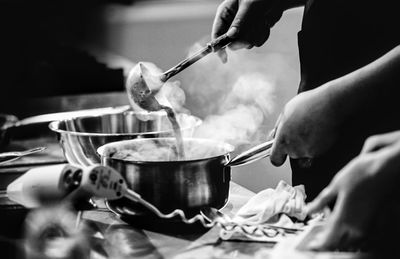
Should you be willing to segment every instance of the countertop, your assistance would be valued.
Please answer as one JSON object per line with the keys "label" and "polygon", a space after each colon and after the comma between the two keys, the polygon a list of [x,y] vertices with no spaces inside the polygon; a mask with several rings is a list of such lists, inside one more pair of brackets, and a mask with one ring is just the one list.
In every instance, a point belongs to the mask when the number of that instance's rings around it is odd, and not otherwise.
{"label": "countertop", "polygon": [[[256,258],[288,258],[274,256],[274,244],[268,243],[222,241],[219,237],[219,226],[208,229],[196,225],[190,226],[177,222],[155,222],[144,227],[138,219],[121,218],[100,206],[101,209],[85,211],[81,214],[82,221],[97,229],[95,234],[104,253],[92,254],[91,258],[116,258],[110,254],[110,246],[112,251],[118,251],[118,258]],[[61,149],[54,134],[48,130],[47,134],[32,135],[28,138],[19,139],[15,135],[3,150],[19,150],[39,145],[47,147],[46,151],[0,166],[0,199],[1,203],[0,212],[0,245],[2,252],[2,258],[21,258],[22,244],[24,232],[24,218],[30,211],[10,201],[5,197],[4,190],[9,183],[29,169],[33,167],[66,162]],[[111,94],[97,94],[89,96],[52,98],[46,102],[39,100],[25,106],[28,111],[33,107],[37,107],[41,114],[43,111],[56,112],[68,110],[102,107],[106,104],[113,106],[123,105],[127,102],[121,94],[109,93]],[[253,196],[253,192],[231,181],[230,188],[229,201],[221,211],[231,216]],[[296,252],[296,258],[317,258],[321,256],[325,258],[359,258],[361,255],[337,253],[330,254],[306,253]]]}

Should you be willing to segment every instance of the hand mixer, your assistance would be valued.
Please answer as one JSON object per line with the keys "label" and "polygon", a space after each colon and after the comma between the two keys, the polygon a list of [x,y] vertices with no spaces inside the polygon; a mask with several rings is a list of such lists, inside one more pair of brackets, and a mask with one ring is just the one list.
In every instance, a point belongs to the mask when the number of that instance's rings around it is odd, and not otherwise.
{"label": "hand mixer", "polygon": [[100,165],[96,165],[84,168],[77,167],[67,164],[35,168],[30,170],[7,186],[7,194],[10,199],[26,207],[31,208],[38,207],[49,202],[55,202],[64,199],[71,199],[96,197],[103,198],[110,200],[116,200],[124,197],[135,202],[139,203],[155,214],[159,217],[165,219],[170,219],[178,216],[185,224],[192,224],[199,221],[204,227],[213,227],[215,223],[208,223],[201,215],[197,215],[191,218],[187,218],[182,210],[177,209],[167,214],[163,213],[150,203],[145,200],[137,193],[128,188],[126,182],[117,171],[110,167]]}

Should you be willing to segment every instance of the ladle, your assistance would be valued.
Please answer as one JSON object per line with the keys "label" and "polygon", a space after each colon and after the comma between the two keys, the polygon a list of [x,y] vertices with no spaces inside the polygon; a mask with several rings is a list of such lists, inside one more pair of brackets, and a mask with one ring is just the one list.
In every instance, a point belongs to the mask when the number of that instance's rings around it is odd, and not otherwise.
{"label": "ladle", "polygon": [[157,111],[165,108],[161,105],[160,105],[154,96],[154,93],[148,85],[149,83],[156,84],[158,89],[170,78],[193,64],[212,52],[216,52],[224,48],[231,43],[232,39],[225,35],[223,35],[218,38],[208,43],[205,47],[168,70],[161,74],[155,75],[150,72],[142,62],[139,62],[129,73],[126,83],[126,89],[132,101],[140,107],[148,111]]}
{"label": "ladle", "polygon": [[161,82],[165,82],[170,78],[193,64],[212,52],[217,52],[222,49],[224,48],[232,42],[232,39],[225,34],[210,42],[203,48],[198,51],[189,57],[185,59],[173,67],[161,74],[160,77]]}

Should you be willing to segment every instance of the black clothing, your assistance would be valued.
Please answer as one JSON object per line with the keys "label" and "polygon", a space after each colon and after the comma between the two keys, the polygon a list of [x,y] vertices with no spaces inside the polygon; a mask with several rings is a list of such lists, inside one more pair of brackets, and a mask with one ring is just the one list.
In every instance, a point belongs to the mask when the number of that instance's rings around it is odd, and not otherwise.
{"label": "black clothing", "polygon": [[[372,62],[400,44],[400,17],[398,13],[398,1],[394,0],[373,1],[369,0],[309,0],[306,5],[303,18],[302,29],[298,35],[301,69],[301,81],[298,92],[306,91],[317,87],[331,80],[345,75]],[[338,142],[324,155],[314,160],[310,168],[300,168],[295,160],[291,160],[293,184],[305,184],[308,201],[313,199],[330,181],[334,174],[359,153],[366,138],[371,135],[400,129],[400,103],[389,101],[400,94],[400,84],[399,91],[388,93],[382,92],[381,96],[376,96],[376,102],[365,108],[365,113],[358,116],[346,122]],[[373,107],[382,107],[386,113],[377,112]],[[397,83],[389,79],[382,83]]]}

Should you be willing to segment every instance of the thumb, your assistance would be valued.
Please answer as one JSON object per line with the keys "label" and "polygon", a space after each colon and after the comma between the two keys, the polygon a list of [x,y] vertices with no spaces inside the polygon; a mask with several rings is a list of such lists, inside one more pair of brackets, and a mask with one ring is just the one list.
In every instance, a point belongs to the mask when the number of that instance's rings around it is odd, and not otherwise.
{"label": "thumb", "polygon": [[335,189],[330,186],[327,186],[313,201],[306,205],[306,210],[308,215],[310,215],[316,213],[320,211],[326,206],[337,196],[337,191],[336,193]]}
{"label": "thumb", "polygon": [[286,143],[285,138],[281,132],[281,128],[279,123],[275,133],[275,139],[273,145],[271,149],[270,159],[271,163],[275,166],[280,166],[285,162],[287,155],[285,143]]}
{"label": "thumb", "polygon": [[279,138],[276,138],[273,145],[271,150],[270,159],[271,163],[275,166],[280,166],[285,162],[287,155],[283,144],[280,143],[283,143],[279,141]]}

